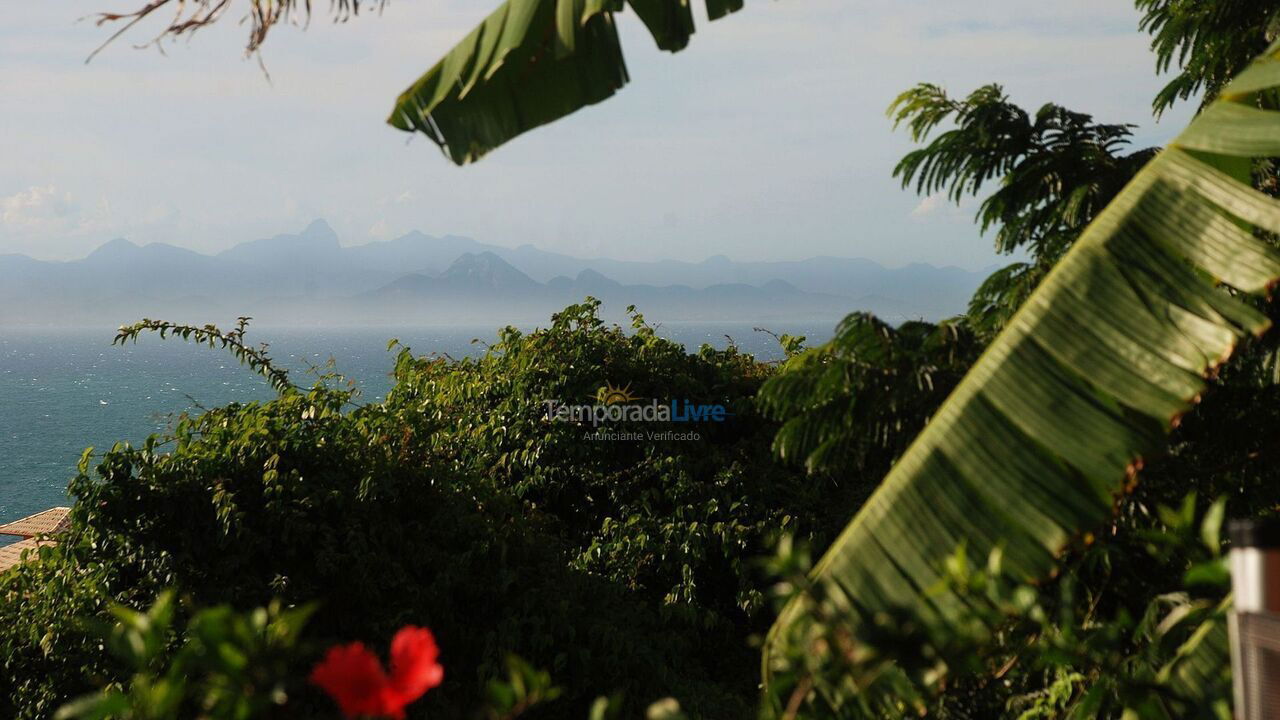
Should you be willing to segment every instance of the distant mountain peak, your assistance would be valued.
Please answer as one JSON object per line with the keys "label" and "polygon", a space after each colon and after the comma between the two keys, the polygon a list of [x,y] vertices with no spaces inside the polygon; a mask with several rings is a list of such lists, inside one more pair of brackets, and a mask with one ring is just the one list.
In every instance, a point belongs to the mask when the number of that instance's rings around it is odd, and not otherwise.
{"label": "distant mountain peak", "polygon": [[115,238],[105,243],[90,253],[89,258],[102,258],[116,256],[137,251],[141,247],[136,244],[124,238]]}
{"label": "distant mountain peak", "polygon": [[386,242],[395,242],[399,243],[406,242],[419,242],[432,240],[432,238],[416,228],[400,236]]}
{"label": "distant mountain peak", "polygon": [[620,284],[601,273],[592,269],[584,269],[577,275],[576,280],[577,284],[591,287],[608,286],[620,286]]}
{"label": "distant mountain peak", "polygon": [[330,262],[342,249],[337,235],[324,219],[313,220],[302,232],[295,235],[286,234],[240,243],[218,254],[222,257],[259,266],[286,263],[302,263],[311,267],[323,257],[328,257]]}
{"label": "distant mountain peak", "polygon": [[299,234],[299,237],[311,242],[321,245],[326,245],[339,246],[339,241],[337,234],[325,220],[321,219],[315,219]]}
{"label": "distant mountain peak", "polygon": [[468,268],[486,266],[511,266],[494,253],[490,251],[481,251],[479,252],[467,252],[463,253],[452,263],[447,272],[452,272],[456,270],[463,270]]}
{"label": "distant mountain peak", "polygon": [[796,293],[800,292],[799,288],[793,284],[784,280],[775,278],[764,283],[761,287],[764,289],[776,292],[792,293]]}
{"label": "distant mountain peak", "polygon": [[538,283],[491,251],[483,251],[477,253],[465,252],[447,268],[441,276],[446,279],[463,281],[495,287],[530,286]]}

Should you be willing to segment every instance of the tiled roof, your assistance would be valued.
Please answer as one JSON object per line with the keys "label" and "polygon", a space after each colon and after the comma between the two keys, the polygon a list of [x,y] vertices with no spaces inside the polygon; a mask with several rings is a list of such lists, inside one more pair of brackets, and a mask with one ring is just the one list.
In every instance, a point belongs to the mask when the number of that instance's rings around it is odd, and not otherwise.
{"label": "tiled roof", "polygon": [[65,507],[56,507],[0,526],[0,536],[17,536],[23,539],[15,543],[0,546],[0,572],[4,572],[20,562],[23,552],[30,549],[57,544],[53,539],[37,539],[36,536],[56,534],[66,529],[70,509]]}
{"label": "tiled roof", "polygon": [[33,550],[38,547],[54,545],[54,542],[37,540],[33,538],[27,538],[16,543],[0,547],[0,573],[20,563],[22,554],[27,550]]}
{"label": "tiled roof", "polygon": [[35,514],[0,526],[0,535],[13,535],[28,538],[41,534],[50,534],[62,531],[67,527],[70,508],[64,507],[56,507]]}

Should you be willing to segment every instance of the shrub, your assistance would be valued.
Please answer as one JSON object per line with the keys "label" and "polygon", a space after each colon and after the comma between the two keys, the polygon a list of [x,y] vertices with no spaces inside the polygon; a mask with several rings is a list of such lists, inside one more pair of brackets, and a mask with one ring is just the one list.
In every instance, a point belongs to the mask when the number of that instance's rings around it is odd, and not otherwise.
{"label": "shrub", "polygon": [[[506,653],[516,652],[549,671],[566,686],[554,712],[583,715],[600,692],[623,691],[632,710],[657,697],[674,694],[695,717],[742,717],[753,704],[759,663],[747,640],[769,621],[754,560],[778,531],[793,530],[821,546],[853,510],[824,499],[824,487],[770,461],[770,441],[776,426],[756,413],[753,394],[773,369],[734,349],[687,352],[636,318],[631,333],[601,323],[594,300],[557,314],[548,328],[525,334],[509,328],[479,359],[416,357],[403,348],[395,360],[396,385],[384,403],[361,405],[350,390],[295,388],[260,350],[250,359],[282,392],[270,402],[229,405],[180,420],[170,438],[150,437],[141,447],[115,446],[91,469],[87,458],[69,487],[76,500],[63,546],[47,559],[0,579],[9,602],[0,642],[13,668],[0,697],[12,697],[9,715],[31,719],[102,682],[122,679],[127,668],[95,653],[76,616],[102,616],[110,600],[141,609],[170,586],[192,606],[258,607],[277,599],[287,607],[317,602],[311,633],[321,645],[385,636],[408,622],[438,628],[443,662],[458,670],[409,713],[458,718],[478,705],[486,682],[504,671]],[[726,422],[699,424],[697,441],[586,442],[582,425],[546,420],[544,401],[587,402],[605,384],[627,387],[634,396],[723,404],[732,415]],[[163,330],[213,343],[229,335],[243,360],[243,325],[229,333],[148,322],[131,330]],[[293,712],[326,701],[304,686],[289,694]],[[21,630],[27,617],[40,617],[53,634],[41,642]],[[620,428],[640,432],[668,427],[643,423]]]}

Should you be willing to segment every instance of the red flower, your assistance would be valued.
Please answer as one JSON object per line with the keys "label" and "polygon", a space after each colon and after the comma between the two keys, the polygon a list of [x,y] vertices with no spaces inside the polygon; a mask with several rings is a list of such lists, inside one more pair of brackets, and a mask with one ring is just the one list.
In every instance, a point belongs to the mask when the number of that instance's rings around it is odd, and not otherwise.
{"label": "red flower", "polygon": [[321,662],[315,666],[310,676],[311,682],[320,687],[335,700],[346,717],[388,717],[399,720],[405,717],[404,708],[428,690],[439,685],[443,678],[443,668],[438,662],[438,648],[431,632],[424,628],[405,626],[393,638],[391,650],[391,677],[387,676],[376,656],[360,642],[331,648]]}
{"label": "red flower", "polygon": [[397,632],[392,642],[390,659],[391,675],[390,681],[392,689],[397,696],[404,699],[404,704],[411,702],[430,689],[440,685],[443,679],[443,667],[437,662],[439,651],[432,633],[424,628],[406,626]]}
{"label": "red flower", "polygon": [[336,702],[345,716],[349,718],[384,715],[385,697],[388,681],[377,657],[361,643],[354,643],[349,645],[333,647],[328,652],[323,661],[316,665],[310,676],[311,682],[326,691]]}

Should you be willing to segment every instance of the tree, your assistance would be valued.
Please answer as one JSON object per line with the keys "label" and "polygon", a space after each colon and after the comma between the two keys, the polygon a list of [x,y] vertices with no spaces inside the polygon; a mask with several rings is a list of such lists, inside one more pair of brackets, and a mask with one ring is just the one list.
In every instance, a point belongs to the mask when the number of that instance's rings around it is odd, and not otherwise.
{"label": "tree", "polygon": [[[947,555],[958,547],[970,566],[982,566],[995,549],[1003,553],[1002,573],[1020,582],[1046,576],[1065,547],[1109,516],[1115,498],[1133,483],[1147,458],[1162,451],[1163,437],[1205,390],[1205,378],[1228,359],[1240,336],[1262,333],[1270,324],[1266,316],[1233,296],[1234,292],[1258,293],[1280,278],[1280,252],[1252,235],[1252,228],[1280,232],[1280,204],[1251,188],[1247,170],[1234,176],[1222,170],[1280,150],[1280,117],[1251,106],[1256,93],[1280,85],[1280,63],[1271,57],[1279,45],[1254,64],[1158,156],[1100,213],[988,348],[814,570],[813,580],[856,646],[878,613],[890,613],[928,623],[963,616],[964,598],[939,587]],[[797,674],[817,685],[812,702],[838,710],[863,690],[844,677],[836,685],[789,662],[789,648],[805,648],[811,668],[841,654],[839,648],[813,646],[815,624],[806,620],[799,600],[786,608],[770,635],[766,658],[771,673]]]}
{"label": "tree", "polygon": [[952,202],[981,194],[989,183],[998,183],[998,188],[983,200],[976,215],[981,232],[995,228],[995,250],[1006,254],[1021,250],[1030,254],[1030,262],[1016,262],[991,275],[976,292],[969,309],[969,322],[988,339],[1001,328],[1091,221],[1155,154],[1155,148],[1126,153],[1132,132],[1132,125],[1095,123],[1089,115],[1047,103],[1033,115],[1010,102],[999,85],[985,85],[959,101],[934,84],[922,84],[901,94],[889,108],[896,127],[905,123],[914,142],[924,142],[944,122],[954,123],[952,128],[938,134],[927,145],[907,154],[893,170],[905,187],[913,187],[919,194],[945,193]]}
{"label": "tree", "polygon": [[1156,113],[1161,113],[1180,100],[1187,100],[1200,95],[1204,107],[1216,99],[1223,86],[1242,71],[1275,40],[1280,27],[1280,4],[1273,0],[1210,0],[1206,2],[1182,2],[1178,0],[1135,0],[1135,5],[1144,14],[1139,27],[1153,36],[1152,47],[1157,56],[1157,71],[1163,73],[1176,66],[1175,76],[1158,94],[1152,103]]}
{"label": "tree", "polygon": [[840,323],[832,340],[794,355],[762,386],[758,396],[762,410],[783,423],[772,443],[780,460],[802,464],[810,474],[881,478],[975,359],[979,346],[965,321],[948,321],[936,325],[912,320],[895,328],[867,313],[853,313]]}

